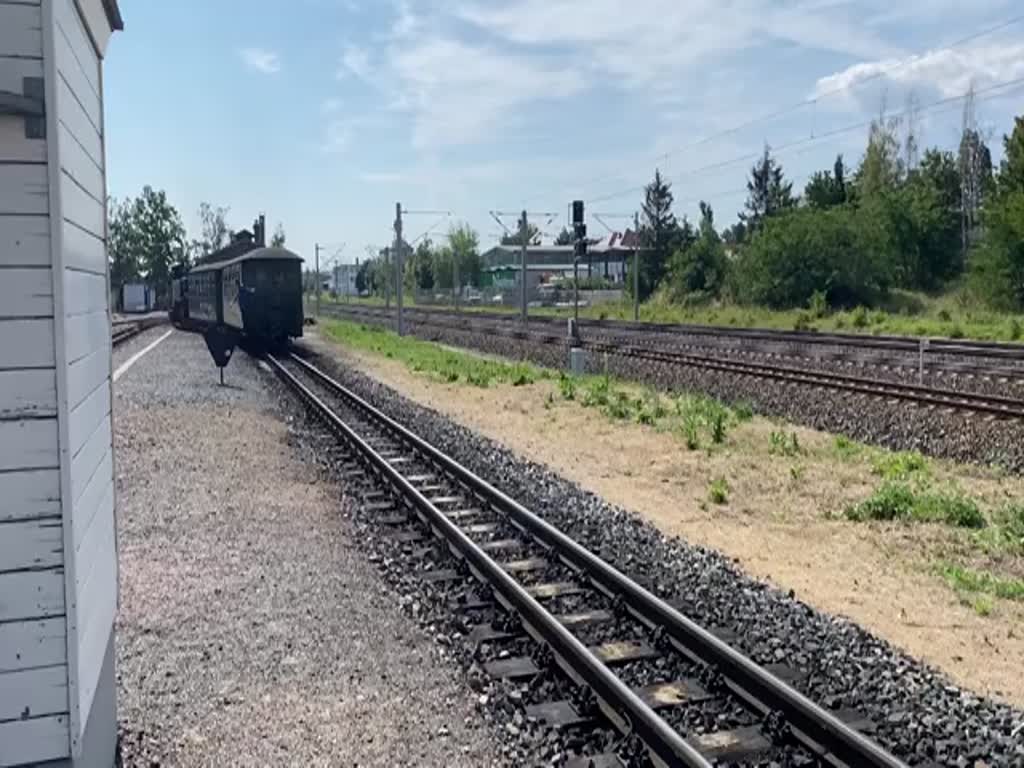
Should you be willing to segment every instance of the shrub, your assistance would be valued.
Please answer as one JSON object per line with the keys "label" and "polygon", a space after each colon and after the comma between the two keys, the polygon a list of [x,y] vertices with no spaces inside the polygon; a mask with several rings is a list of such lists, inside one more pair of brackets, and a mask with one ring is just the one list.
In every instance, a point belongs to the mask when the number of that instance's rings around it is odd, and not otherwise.
{"label": "shrub", "polygon": [[817,290],[812,293],[808,306],[811,315],[815,318],[822,318],[827,315],[829,307],[825,291]]}
{"label": "shrub", "polygon": [[945,309],[941,309],[937,314],[937,318],[942,322],[948,323],[952,321],[952,317],[949,311]]}
{"label": "shrub", "polygon": [[977,529],[985,527],[986,521],[976,503],[972,500],[960,494],[952,494],[938,492],[921,494],[915,501],[913,512],[914,518],[922,522],[942,522],[957,527]]}
{"label": "shrub", "polygon": [[726,434],[726,414],[723,408],[712,412],[710,424],[712,441],[716,444],[720,444],[724,442]]}
{"label": "shrub", "polygon": [[709,488],[709,497],[712,502],[716,504],[723,505],[728,502],[729,486],[725,478],[717,478],[710,483]]}
{"label": "shrub", "polygon": [[809,331],[814,329],[812,317],[808,312],[802,311],[798,313],[793,325],[793,330],[798,331]]}
{"label": "shrub", "polygon": [[924,474],[928,472],[928,464],[924,456],[918,452],[884,452],[876,456],[873,462],[873,473],[889,480],[905,480],[916,474]]}
{"label": "shrub", "polygon": [[795,432],[787,434],[784,432],[771,431],[769,438],[770,448],[770,453],[785,456],[794,456],[801,453],[801,448],[797,436]]}
{"label": "shrub", "polygon": [[1020,321],[1016,318],[1012,318],[1009,325],[1009,338],[1014,341],[1019,340],[1024,332]]}
{"label": "shrub", "polygon": [[864,306],[859,306],[853,311],[851,320],[854,328],[863,328],[867,327],[869,323],[868,312]]}
{"label": "shrub", "polygon": [[685,418],[681,427],[683,436],[686,446],[689,450],[697,450],[700,445],[698,429],[698,422],[692,415]]}
{"label": "shrub", "polygon": [[846,459],[851,458],[860,452],[860,446],[855,442],[843,435],[839,435],[835,437],[834,444],[836,452],[840,457]]}
{"label": "shrub", "polygon": [[575,399],[577,384],[576,379],[561,372],[558,384],[560,393],[562,398],[570,401]]}
{"label": "shrub", "polygon": [[958,324],[954,324],[949,331],[949,337],[952,339],[961,339],[965,337],[965,333],[962,327]]}
{"label": "shrub", "polygon": [[868,520],[880,520],[889,521],[911,517],[916,499],[910,487],[902,483],[886,482],[867,499],[859,504],[847,508],[845,514],[848,519],[861,521]]}

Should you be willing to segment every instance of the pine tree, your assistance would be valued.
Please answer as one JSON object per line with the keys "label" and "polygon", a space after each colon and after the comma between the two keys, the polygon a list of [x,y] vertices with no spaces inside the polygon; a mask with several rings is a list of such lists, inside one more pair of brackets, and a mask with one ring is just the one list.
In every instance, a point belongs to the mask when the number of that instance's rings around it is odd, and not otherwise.
{"label": "pine tree", "polygon": [[[668,259],[673,250],[679,235],[679,228],[671,209],[674,198],[671,189],[671,184],[663,178],[657,169],[653,181],[645,187],[645,197],[642,207],[642,218],[640,232],[642,251],[640,261],[640,299],[645,299],[651,295],[666,274]],[[632,279],[627,285],[632,286]]]}
{"label": "pine tree", "polygon": [[792,183],[785,181],[782,167],[771,155],[770,148],[766,145],[761,159],[752,167],[750,178],[747,183],[748,197],[744,211],[740,216],[749,234],[760,228],[764,220],[793,208],[797,204],[792,194]]}
{"label": "pine tree", "polygon": [[820,171],[813,174],[805,189],[804,198],[810,207],[823,210],[846,203],[848,192],[845,177],[845,169],[842,154],[837,157],[832,171]]}
{"label": "pine tree", "polygon": [[559,246],[563,246],[572,245],[575,240],[573,233],[568,228],[563,226],[561,230],[554,240],[554,245]]}

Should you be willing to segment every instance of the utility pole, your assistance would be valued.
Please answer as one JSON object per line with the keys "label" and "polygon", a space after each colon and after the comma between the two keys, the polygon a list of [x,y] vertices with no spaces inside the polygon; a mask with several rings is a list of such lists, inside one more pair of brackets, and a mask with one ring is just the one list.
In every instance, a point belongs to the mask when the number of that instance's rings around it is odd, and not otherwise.
{"label": "utility pole", "polygon": [[633,289],[634,295],[634,322],[639,322],[639,305],[640,301],[639,294],[639,255],[640,245],[639,218],[638,212],[634,214],[634,234],[635,238],[634,253],[634,261],[633,265],[634,271],[634,285]]}
{"label": "utility pole", "polygon": [[459,300],[461,292],[461,288],[459,272],[459,262],[458,255],[449,247],[452,256],[453,278],[453,303],[455,311],[459,312]]}
{"label": "utility pole", "polygon": [[527,212],[524,208],[521,215],[520,224],[521,250],[521,320],[526,324],[528,317],[527,284],[527,276],[528,240],[529,232],[528,225]]}
{"label": "utility pole", "polygon": [[320,304],[321,284],[319,266],[319,255],[321,248],[318,242],[315,246],[315,262],[316,284],[315,290],[316,304],[316,313],[319,317],[321,308]]}
{"label": "utility pole", "polygon": [[395,204],[396,216],[394,224],[395,236],[395,272],[396,294],[396,330],[399,336],[403,335],[403,310],[402,301],[403,297],[402,238],[402,211],[400,202]]}

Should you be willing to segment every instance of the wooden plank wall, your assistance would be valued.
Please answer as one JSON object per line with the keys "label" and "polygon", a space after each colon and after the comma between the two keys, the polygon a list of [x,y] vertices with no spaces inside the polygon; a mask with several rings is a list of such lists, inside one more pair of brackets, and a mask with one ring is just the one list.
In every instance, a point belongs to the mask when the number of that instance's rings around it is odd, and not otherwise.
{"label": "wooden plank wall", "polygon": [[66,362],[67,446],[71,460],[64,523],[71,531],[64,544],[74,558],[73,583],[67,585],[68,594],[74,593],[75,608],[69,612],[69,629],[77,655],[72,670],[72,747],[88,720],[117,606],[117,575],[111,419],[111,351],[106,246],[106,190],[104,166],[101,61],[85,22],[91,6],[71,0],[53,0],[54,32],[54,58],[58,81],[57,110],[60,157],[61,243],[62,301],[59,309],[64,323],[64,358]]}
{"label": "wooden plank wall", "polygon": [[[0,384],[0,765],[58,759],[70,755],[63,508],[61,504],[54,287],[48,173],[48,139],[27,139],[22,117],[0,115]],[[43,11],[38,0],[0,0],[0,89],[22,93],[24,77],[44,77]]]}

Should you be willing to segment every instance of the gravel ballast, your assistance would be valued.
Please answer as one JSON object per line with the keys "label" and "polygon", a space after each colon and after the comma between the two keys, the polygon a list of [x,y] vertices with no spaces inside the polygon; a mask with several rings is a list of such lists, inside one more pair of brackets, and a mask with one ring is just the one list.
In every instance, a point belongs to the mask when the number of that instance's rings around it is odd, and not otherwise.
{"label": "gravel ballast", "polygon": [[[116,384],[114,406],[121,594],[117,633],[118,701],[122,765],[244,765],[481,766],[505,764],[488,721],[478,712],[478,701],[442,648],[401,612],[402,595],[389,588],[366,556],[358,528],[346,514],[353,501],[296,453],[296,410],[280,397],[275,379],[239,353],[226,371],[227,387],[218,387],[216,371],[200,336],[176,332],[134,365]],[[129,342],[134,352],[167,330],[157,328]],[[131,353],[115,351],[115,368]]]}
{"label": "gravel ballast", "polygon": [[805,673],[795,685],[814,700],[832,708],[855,707],[876,722],[878,741],[914,766],[934,761],[945,766],[1024,766],[1024,713],[957,688],[945,677],[847,621],[818,612],[795,598],[749,579],[719,554],[666,537],[625,510],[612,507],[579,487],[424,408],[346,366],[321,358],[339,381],[548,520],[654,592],[680,604],[690,616],[706,626],[733,630],[737,646],[757,661],[766,664],[783,660]]}
{"label": "gravel ballast", "polygon": [[[997,465],[1014,472],[1024,472],[1024,427],[1019,421],[1003,420],[966,412],[918,406],[904,400],[894,400],[690,366],[675,365],[621,355],[589,353],[586,362],[588,372],[610,374],[666,390],[701,392],[730,403],[749,403],[758,413],[896,450],[916,450],[931,456],[965,462]],[[547,344],[490,333],[473,325],[473,317],[466,315],[466,329],[445,328],[409,319],[406,324],[408,332],[429,340],[556,368],[566,368],[568,353],[565,344]],[[362,317],[359,321],[382,325],[383,318]]]}

